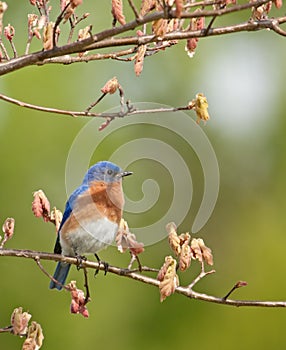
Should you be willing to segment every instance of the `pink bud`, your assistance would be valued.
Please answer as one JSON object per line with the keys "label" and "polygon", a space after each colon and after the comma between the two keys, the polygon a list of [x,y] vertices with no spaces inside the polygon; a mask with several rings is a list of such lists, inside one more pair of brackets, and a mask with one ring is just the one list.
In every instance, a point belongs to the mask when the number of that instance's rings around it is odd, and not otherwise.
{"label": "pink bud", "polygon": [[7,24],[9,25],[4,28],[4,34],[7,39],[7,40],[12,41],[13,38],[15,34],[15,30],[14,27],[9,24]]}

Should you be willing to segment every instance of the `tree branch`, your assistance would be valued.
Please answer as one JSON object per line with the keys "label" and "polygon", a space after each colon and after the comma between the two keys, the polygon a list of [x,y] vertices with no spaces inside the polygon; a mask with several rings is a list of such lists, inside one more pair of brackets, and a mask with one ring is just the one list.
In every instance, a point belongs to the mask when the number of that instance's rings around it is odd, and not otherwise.
{"label": "tree branch", "polygon": [[[175,9],[166,14],[165,11],[155,12],[142,17],[138,17],[122,26],[111,28],[100,32],[86,39],[73,42],[69,44],[58,47],[54,47],[50,50],[42,51],[19,57],[0,64],[0,76],[30,65],[50,63],[49,59],[72,54],[103,48],[110,47],[128,45],[141,45],[149,43],[154,43],[161,42],[162,38],[156,37],[155,35],[129,36],[118,38],[114,38],[117,36],[135,29],[142,25],[163,19],[168,19],[175,18]],[[235,25],[210,29],[206,32],[205,30],[193,31],[176,31],[166,34],[163,39],[166,40],[179,40],[191,38],[196,38],[227,34],[243,31],[254,31],[264,29],[273,29],[277,34],[284,35],[284,31],[277,27],[278,25],[286,22],[286,16],[274,19],[265,19],[257,21],[251,21]],[[205,10],[190,12],[185,11],[181,14],[181,18],[192,18],[221,16],[259,6],[270,1],[268,0],[260,0],[240,5],[234,5],[228,8],[212,10]],[[275,21],[275,25],[273,27],[273,21]]]}
{"label": "tree branch", "polygon": [[41,106],[28,103],[12,98],[3,94],[0,94],[0,99],[13,104],[29,109],[45,112],[57,114],[66,115],[74,117],[89,117],[106,118],[110,118],[112,119],[117,118],[121,118],[127,116],[132,116],[142,114],[158,113],[175,112],[181,110],[190,110],[189,106],[178,107],[164,108],[147,109],[143,110],[129,109],[123,112],[121,111],[113,113],[97,113],[82,111],[75,111],[65,110]]}
{"label": "tree branch", "polygon": [[[267,307],[286,307],[286,301],[270,301],[248,300],[232,300],[193,291],[189,286],[186,287],[180,286],[176,288],[175,292],[189,298],[214,303],[240,307],[238,306]],[[107,269],[107,271],[122,277],[126,277],[145,284],[151,285],[158,288],[160,283],[157,279],[138,273],[137,270],[128,270],[113,266],[110,265],[107,267],[97,262],[93,262],[86,260],[88,261],[82,261],[82,268],[89,268],[97,270],[103,270]],[[76,258],[63,256],[55,254],[43,252],[28,250],[6,249],[0,249],[0,256],[7,256],[21,258],[33,259],[37,262],[39,259],[43,260],[62,261],[74,265],[78,265],[78,261]],[[158,271],[148,267],[142,266],[142,272],[150,272]]]}

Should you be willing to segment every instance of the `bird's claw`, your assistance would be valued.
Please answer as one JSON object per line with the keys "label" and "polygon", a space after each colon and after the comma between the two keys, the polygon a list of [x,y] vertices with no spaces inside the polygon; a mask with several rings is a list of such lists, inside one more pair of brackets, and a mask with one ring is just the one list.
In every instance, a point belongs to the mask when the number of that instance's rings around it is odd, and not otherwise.
{"label": "bird's claw", "polygon": [[96,276],[99,272],[100,268],[100,264],[103,264],[104,266],[104,275],[106,275],[108,271],[109,265],[107,262],[103,261],[102,262],[97,254],[95,254],[95,256],[99,265],[97,270],[95,271],[94,276],[95,278]]}
{"label": "bird's claw", "polygon": [[76,267],[77,265],[77,270],[80,270],[83,266],[82,262],[85,261],[87,261],[87,258],[84,256],[76,256],[77,262]]}

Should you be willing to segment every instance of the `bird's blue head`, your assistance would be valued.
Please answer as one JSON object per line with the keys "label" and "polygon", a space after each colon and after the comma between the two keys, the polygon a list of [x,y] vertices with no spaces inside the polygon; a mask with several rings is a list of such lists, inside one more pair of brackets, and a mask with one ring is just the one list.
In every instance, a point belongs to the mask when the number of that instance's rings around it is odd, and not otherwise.
{"label": "bird's blue head", "polygon": [[105,161],[101,161],[90,167],[84,178],[83,182],[88,184],[89,183],[95,181],[103,181],[108,183],[120,181],[122,177],[127,176],[132,174],[132,172],[124,171],[118,166],[111,162]]}

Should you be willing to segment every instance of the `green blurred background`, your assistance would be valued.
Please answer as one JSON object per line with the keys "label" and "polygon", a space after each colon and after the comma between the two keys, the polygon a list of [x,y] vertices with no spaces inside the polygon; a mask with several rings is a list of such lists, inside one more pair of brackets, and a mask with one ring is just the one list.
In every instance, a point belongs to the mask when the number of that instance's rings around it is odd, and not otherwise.
{"label": "green blurred background", "polygon": [[[211,219],[196,236],[202,237],[213,250],[216,272],[198,284],[195,290],[219,296],[224,296],[236,281],[245,280],[250,284],[233,294],[234,299],[286,300],[285,266],[284,261],[286,240],[285,199],[286,146],[285,97],[285,38],[264,30],[256,33],[244,33],[200,40],[194,59],[190,59],[184,51],[184,42],[146,60],[142,74],[138,79],[133,72],[133,63],[102,61],[67,66],[51,65],[40,67],[29,67],[1,78],[1,92],[24,101],[46,106],[82,110],[99,95],[99,90],[108,79],[116,75],[124,89],[127,97],[139,102],[154,102],[173,106],[184,105],[199,92],[204,92],[209,102],[211,119],[203,129],[211,142],[218,158],[221,180],[219,197]],[[4,257],[1,261],[0,310],[0,327],[9,325],[11,311],[21,305],[42,325],[45,337],[43,349],[70,348],[99,349],[161,349],[165,348],[236,349],[285,349],[285,327],[286,315],[283,309],[237,308],[206,303],[175,295],[160,303],[158,289],[109,274],[105,278],[101,273],[95,280],[90,272],[92,301],[88,306],[90,319],[69,313],[70,296],[64,292],[59,293],[48,289],[48,280],[33,261]],[[0,194],[0,220],[12,215],[16,220],[15,238],[7,244],[7,248],[24,248],[52,252],[55,239],[54,228],[33,216],[31,212],[32,192],[40,188],[45,191],[53,205],[63,209],[67,196],[65,186],[65,165],[71,144],[81,129],[89,120],[32,111],[1,102],[0,134],[1,170]],[[9,6],[4,22],[14,24],[16,31],[15,42],[19,53],[23,52],[26,42],[26,15],[34,10],[28,1],[17,2],[6,0]],[[86,23],[93,23],[94,33],[111,24],[109,2],[85,1],[86,10],[93,14]],[[202,191],[202,175],[199,164],[193,164],[194,201],[189,214],[179,228],[181,232],[190,230],[199,205]],[[147,248],[141,258],[143,264],[159,267],[170,250],[164,240]],[[140,198],[141,177],[148,177],[148,168],[134,163],[135,176],[124,183],[125,191],[134,200]],[[114,265],[124,266],[128,265],[128,254],[121,255],[112,247],[100,254],[102,258]],[[0,349],[20,349],[23,340],[8,334],[1,334]],[[115,95],[104,100],[97,110],[104,111],[119,104]],[[190,282],[199,270],[197,264],[193,262],[193,269],[181,277],[182,284]],[[106,158],[118,143],[111,140],[102,149],[100,158]],[[168,197],[163,190],[166,198],[150,213],[146,223],[163,210]],[[82,286],[82,274],[73,268],[68,278],[78,280],[78,286]],[[163,189],[170,179],[160,174],[166,169],[157,168]],[[182,144],[180,150],[190,162],[198,163],[193,154],[186,155],[186,150]],[[233,22],[249,19],[246,12],[240,17],[233,16]],[[55,263],[43,262],[44,266],[52,273]],[[144,138],[149,131],[142,128],[138,132]],[[218,20],[214,23],[224,25],[226,20]],[[34,42],[31,49],[38,50],[39,46]],[[175,140],[172,145],[180,148]]]}

